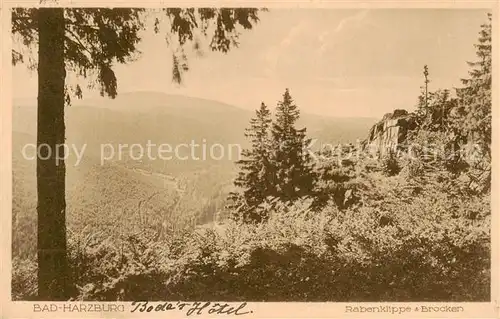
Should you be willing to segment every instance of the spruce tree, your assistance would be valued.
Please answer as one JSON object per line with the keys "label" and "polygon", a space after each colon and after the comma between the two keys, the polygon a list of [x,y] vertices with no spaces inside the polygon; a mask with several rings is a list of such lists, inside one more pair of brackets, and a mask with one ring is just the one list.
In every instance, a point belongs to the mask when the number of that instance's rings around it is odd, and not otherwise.
{"label": "spruce tree", "polygon": [[240,172],[234,183],[237,187],[241,189],[242,193],[233,193],[229,196],[234,202],[238,203],[237,214],[243,214],[243,220],[260,221],[264,218],[255,211],[256,207],[264,201],[266,197],[274,193],[274,179],[272,163],[270,158],[271,152],[270,136],[269,131],[271,124],[271,112],[263,102],[260,107],[256,112],[256,116],[250,120],[250,127],[245,130],[245,136],[251,141],[251,147],[242,151],[243,159],[236,162],[240,167]]}
{"label": "spruce tree", "polygon": [[[38,71],[37,125],[37,145],[49,145],[51,152],[42,147],[42,153],[37,159],[37,226],[38,300],[68,300],[72,293],[73,287],[70,277],[67,256],[65,183],[66,168],[63,160],[57,159],[54,150],[66,141],[64,114],[70,91],[75,91],[77,95],[81,95],[81,87],[72,88],[66,84],[66,74],[72,72],[84,78],[92,74],[95,82],[100,86],[102,95],[116,96],[116,78],[112,70],[113,63],[124,63],[131,58],[140,39],[137,32],[143,27],[139,17],[140,9],[131,9],[22,8],[15,8],[12,12],[12,31],[15,37],[21,37],[23,45],[34,51],[34,47],[38,46],[37,62],[30,61],[30,67]],[[24,63],[24,57],[22,53],[13,50],[12,63]],[[65,149],[59,149],[60,155]]]}
{"label": "spruce tree", "polygon": [[275,195],[285,201],[292,201],[301,197],[312,194],[316,178],[312,168],[312,162],[309,152],[304,148],[310,143],[310,139],[306,139],[306,128],[298,129],[295,127],[296,123],[300,116],[300,112],[293,100],[287,88],[281,101],[277,104],[276,119],[272,127],[272,135],[274,156],[273,156],[276,173],[276,191]]}
{"label": "spruce tree", "polygon": [[475,44],[478,61],[467,63],[473,69],[469,72],[470,78],[462,79],[464,87],[457,90],[462,110],[465,117],[462,122],[463,134],[467,136],[469,140],[480,145],[487,155],[491,158],[491,121],[492,95],[491,91],[492,71],[492,58],[491,54],[492,46],[492,34],[491,13],[488,13],[488,23],[482,25],[477,45]]}
{"label": "spruce tree", "polygon": [[[81,98],[82,91],[79,85],[71,88],[66,81],[67,73],[75,73],[80,81],[89,80],[89,87],[99,86],[101,95],[113,98],[117,95],[117,79],[112,68],[117,64],[130,62],[138,53],[137,46],[141,39],[138,32],[144,28],[144,9],[118,8],[71,8],[50,7],[46,8],[13,8],[12,13],[12,32],[14,37],[28,52],[28,58],[22,50],[12,50],[12,64],[28,62],[29,68],[38,72],[38,94],[37,145],[48,145],[52,150],[51,154],[43,153],[37,160],[37,205],[38,227],[37,232],[38,300],[67,300],[71,294],[71,285],[67,256],[65,184],[65,162],[55,158],[55,147],[65,142],[64,107],[70,99],[70,93]],[[188,67],[183,48],[188,44],[195,42],[195,31],[200,31],[202,35],[210,40],[209,49],[226,53],[238,45],[239,27],[250,29],[259,21],[257,8],[165,8],[160,11],[165,17],[155,19],[155,33],[161,33],[161,21],[167,22],[164,33],[168,45],[178,49],[173,55],[174,59],[172,74],[174,81],[180,82],[182,74]],[[37,58],[29,57],[29,52],[38,52]]]}

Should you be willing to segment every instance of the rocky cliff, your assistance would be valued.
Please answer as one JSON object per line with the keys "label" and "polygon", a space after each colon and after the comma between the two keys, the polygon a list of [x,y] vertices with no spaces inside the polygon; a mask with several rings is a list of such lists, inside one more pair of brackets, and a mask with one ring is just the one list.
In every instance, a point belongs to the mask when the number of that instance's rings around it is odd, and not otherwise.
{"label": "rocky cliff", "polygon": [[380,154],[384,154],[391,149],[395,149],[399,145],[403,144],[407,141],[408,131],[416,127],[415,115],[402,109],[397,109],[392,113],[388,113],[377,123],[372,127],[365,142],[365,147],[367,147],[373,152]]}

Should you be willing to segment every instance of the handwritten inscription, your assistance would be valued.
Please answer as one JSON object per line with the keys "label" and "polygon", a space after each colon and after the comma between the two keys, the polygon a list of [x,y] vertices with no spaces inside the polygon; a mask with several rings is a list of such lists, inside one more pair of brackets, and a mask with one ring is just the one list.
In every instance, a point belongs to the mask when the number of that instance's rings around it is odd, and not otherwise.
{"label": "handwritten inscription", "polygon": [[199,315],[204,314],[204,313],[216,315],[234,315],[238,316],[253,313],[251,310],[245,310],[247,303],[245,302],[236,306],[225,303],[203,302],[175,302],[151,303],[146,301],[142,302],[133,301],[132,304],[132,308],[131,312],[160,312],[176,310],[181,311],[185,311],[186,316]]}

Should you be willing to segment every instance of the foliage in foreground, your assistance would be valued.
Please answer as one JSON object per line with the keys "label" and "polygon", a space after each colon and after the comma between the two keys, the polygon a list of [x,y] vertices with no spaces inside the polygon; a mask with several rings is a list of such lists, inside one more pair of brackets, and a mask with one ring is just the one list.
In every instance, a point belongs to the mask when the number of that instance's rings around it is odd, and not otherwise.
{"label": "foliage in foreground", "polygon": [[[372,190],[362,196],[369,199],[369,206],[360,205],[340,211],[335,204],[328,205],[319,213],[310,211],[310,201],[300,201],[291,206],[277,205],[262,208],[269,211],[269,221],[258,224],[239,224],[235,221],[175,236],[166,241],[159,241],[146,234],[133,236],[122,242],[94,238],[90,235],[71,238],[71,262],[77,287],[73,295],[76,300],[205,300],[304,301],[485,301],[490,299],[490,219],[489,196],[455,197],[437,189],[430,183],[417,196],[403,176],[386,177],[380,174],[373,174],[370,183]],[[36,293],[33,263],[15,259],[13,284],[14,298],[26,300]]]}

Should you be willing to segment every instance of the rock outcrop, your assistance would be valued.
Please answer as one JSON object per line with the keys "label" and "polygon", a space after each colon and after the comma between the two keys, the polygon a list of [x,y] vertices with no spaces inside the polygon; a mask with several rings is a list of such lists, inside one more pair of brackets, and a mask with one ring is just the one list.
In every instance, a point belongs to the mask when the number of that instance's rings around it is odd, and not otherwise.
{"label": "rock outcrop", "polygon": [[397,109],[392,113],[388,113],[376,124],[372,127],[365,143],[365,147],[368,147],[371,151],[379,154],[379,155],[387,153],[391,149],[395,149],[399,146],[404,144],[407,140],[408,132],[416,127],[415,115],[402,109]]}

